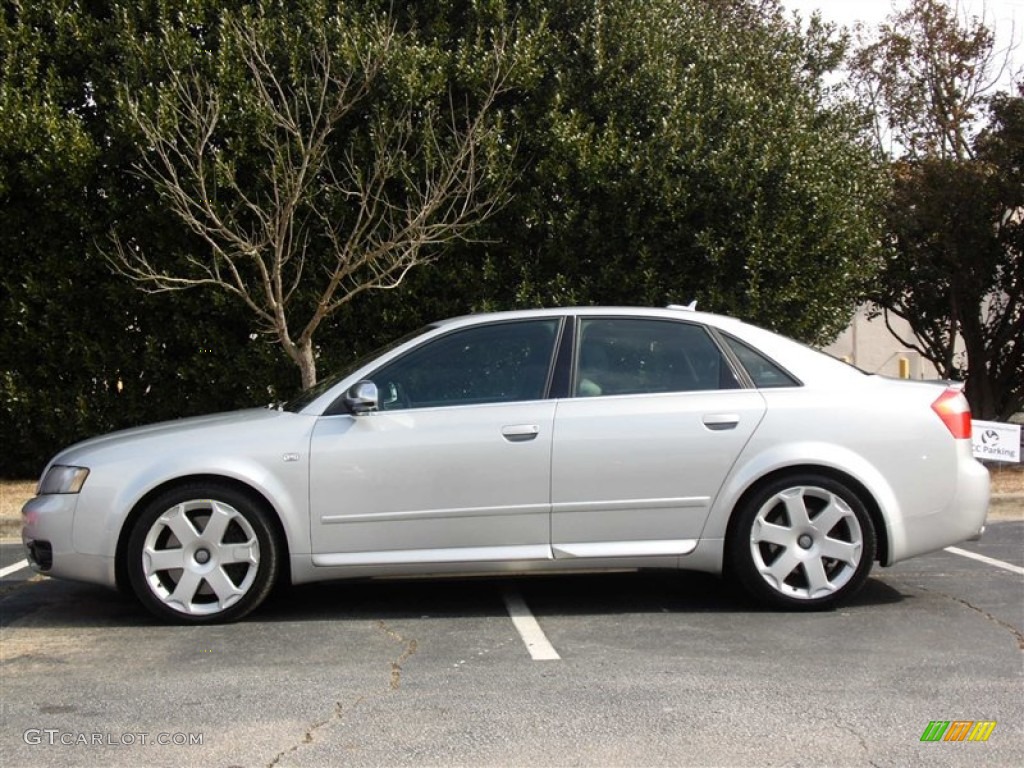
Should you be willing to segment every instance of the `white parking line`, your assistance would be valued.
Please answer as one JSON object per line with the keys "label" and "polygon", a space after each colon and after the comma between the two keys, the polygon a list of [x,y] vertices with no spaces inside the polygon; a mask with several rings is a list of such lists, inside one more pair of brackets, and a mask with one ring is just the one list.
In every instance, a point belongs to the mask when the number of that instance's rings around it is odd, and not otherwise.
{"label": "white parking line", "polygon": [[955,547],[946,547],[945,551],[958,555],[980,561],[990,565],[1004,569],[1020,575],[1024,575],[1024,568],[999,560]]}
{"label": "white parking line", "polygon": [[28,567],[29,564],[26,558],[20,561],[0,569],[0,578],[5,578],[9,575]]}
{"label": "white parking line", "polygon": [[560,660],[560,656],[548,640],[539,624],[518,592],[513,590],[505,590],[503,596],[506,607],[514,625],[526,646],[533,660]]}

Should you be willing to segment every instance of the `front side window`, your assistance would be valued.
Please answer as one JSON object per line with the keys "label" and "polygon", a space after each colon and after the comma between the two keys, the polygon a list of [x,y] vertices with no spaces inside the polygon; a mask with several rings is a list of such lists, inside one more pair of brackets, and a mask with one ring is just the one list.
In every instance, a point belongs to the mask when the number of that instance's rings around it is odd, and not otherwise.
{"label": "front side window", "polygon": [[580,339],[575,380],[575,394],[579,397],[734,389],[740,385],[721,352],[704,328],[692,324],[652,319],[586,318],[581,321]]}
{"label": "front side window", "polygon": [[389,410],[522,401],[540,399],[545,396],[560,321],[556,318],[485,325],[455,331],[429,342],[381,368],[369,377],[378,386],[381,410]]}

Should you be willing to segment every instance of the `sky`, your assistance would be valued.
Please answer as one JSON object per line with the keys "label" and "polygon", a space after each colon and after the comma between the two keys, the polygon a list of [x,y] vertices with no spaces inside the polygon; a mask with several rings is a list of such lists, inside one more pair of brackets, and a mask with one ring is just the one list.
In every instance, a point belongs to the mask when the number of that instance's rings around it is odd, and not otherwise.
{"label": "sky", "polygon": [[[851,25],[859,20],[870,25],[876,25],[893,12],[894,7],[901,10],[909,6],[909,0],[782,0],[783,6],[800,11],[805,17],[815,10],[820,10],[824,19],[845,25]],[[1015,19],[1018,30],[1024,29],[1024,0],[960,0],[961,5],[972,15],[980,15],[988,19],[990,24],[994,20],[997,32],[1003,32],[1005,27],[1011,26]],[[1020,37],[1019,30],[1016,37]]]}
{"label": "sky", "polygon": [[[870,27],[876,26],[896,10],[902,10],[909,6],[909,0],[781,0],[783,6],[800,12],[805,18],[816,10],[820,11],[824,20],[850,27],[859,21]],[[1024,35],[1024,0],[958,0],[968,14],[984,18],[989,26],[994,26],[997,37],[997,45],[1002,49],[1016,43],[1018,49],[1011,58],[1014,67],[1021,67],[1024,63],[1024,47],[1020,44]]]}

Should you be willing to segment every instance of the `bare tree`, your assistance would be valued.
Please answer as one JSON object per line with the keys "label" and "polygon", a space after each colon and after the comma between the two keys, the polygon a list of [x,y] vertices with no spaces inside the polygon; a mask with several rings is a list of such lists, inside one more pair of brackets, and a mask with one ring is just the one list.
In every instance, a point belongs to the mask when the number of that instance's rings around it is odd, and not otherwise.
{"label": "bare tree", "polygon": [[471,99],[449,96],[447,104],[376,102],[383,83],[399,65],[407,40],[389,21],[375,20],[366,28],[350,32],[340,44],[320,32],[309,50],[283,62],[257,25],[226,22],[222,45],[232,45],[244,67],[246,97],[257,128],[242,136],[227,126],[236,118],[238,95],[194,71],[170,71],[167,83],[149,102],[126,94],[128,111],[148,145],[144,159],[136,168],[141,178],[154,186],[170,211],[209,248],[170,266],[113,233],[109,263],[145,291],[158,292],[209,286],[235,295],[253,311],[262,331],[272,334],[300,371],[303,389],[314,385],[317,376],[314,337],[323,320],[365,290],[396,288],[411,270],[436,258],[447,243],[470,237],[470,230],[500,207],[507,187],[504,172],[493,161],[495,100],[508,88],[511,62],[508,36],[495,40],[488,61],[481,63],[483,85]]}
{"label": "bare tree", "polygon": [[985,97],[1008,73],[1013,48],[998,50],[993,31],[982,17],[968,16],[958,0],[912,0],[904,11],[895,13],[872,33],[862,27],[858,27],[858,43],[850,62],[853,85],[861,101],[875,116],[875,140],[884,149],[894,148],[912,158],[933,157],[964,159],[972,156],[972,139]]}
{"label": "bare tree", "polygon": [[[890,166],[891,194],[885,213],[887,233],[878,275],[869,297],[895,338],[933,363],[943,377],[965,379],[967,396],[975,416],[1007,418],[1021,406],[1024,356],[1019,342],[1024,316],[1023,272],[1019,234],[1021,203],[1019,177],[1021,99],[991,93],[1006,76],[1013,48],[997,50],[994,31],[980,18],[966,16],[957,1],[911,0],[905,11],[896,14],[856,51],[850,66],[863,104],[877,116],[876,139],[883,150],[888,136],[899,156]],[[915,338],[902,338],[891,325],[890,314],[906,320]]]}

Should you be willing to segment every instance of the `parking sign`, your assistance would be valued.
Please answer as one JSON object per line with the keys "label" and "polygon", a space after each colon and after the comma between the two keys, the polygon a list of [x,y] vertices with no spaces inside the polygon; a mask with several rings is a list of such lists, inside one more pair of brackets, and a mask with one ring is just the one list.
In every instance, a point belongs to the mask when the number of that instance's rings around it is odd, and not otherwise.
{"label": "parking sign", "polygon": [[972,433],[973,451],[975,458],[987,461],[1014,463],[1019,463],[1021,459],[1021,425],[981,421],[972,421]]}

